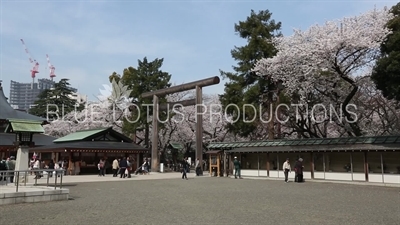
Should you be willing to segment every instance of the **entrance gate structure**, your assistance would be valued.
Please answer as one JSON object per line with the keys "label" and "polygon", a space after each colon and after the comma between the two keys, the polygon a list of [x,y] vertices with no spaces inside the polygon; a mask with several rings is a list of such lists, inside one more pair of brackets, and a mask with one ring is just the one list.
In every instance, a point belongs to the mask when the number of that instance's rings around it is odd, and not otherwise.
{"label": "entrance gate structure", "polygon": [[[153,120],[152,139],[151,162],[151,171],[159,171],[159,165],[160,163],[158,151],[158,130],[159,98],[170,94],[177,93],[194,89],[196,90],[196,97],[195,101],[196,109],[196,158],[200,159],[200,164],[203,160],[203,116],[202,107],[198,107],[202,104],[202,88],[205,87],[214,85],[219,83],[221,79],[217,76],[213,77],[188,83],[167,88],[150,92],[143,93],[141,96],[143,98],[148,98],[153,97]],[[190,99],[185,106],[193,105]],[[173,105],[178,103],[170,103],[167,105]],[[200,172],[202,173],[202,169]]]}

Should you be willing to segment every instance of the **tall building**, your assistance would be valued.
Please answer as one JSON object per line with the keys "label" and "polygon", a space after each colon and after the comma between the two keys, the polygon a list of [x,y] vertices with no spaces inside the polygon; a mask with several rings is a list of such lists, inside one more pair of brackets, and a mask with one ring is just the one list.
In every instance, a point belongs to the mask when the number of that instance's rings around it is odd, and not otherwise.
{"label": "tall building", "polygon": [[54,86],[55,82],[49,79],[38,79],[38,83],[22,83],[11,80],[10,87],[10,93],[9,100],[10,104],[14,109],[25,110],[29,110],[37,99],[38,95],[44,90],[52,88]]}
{"label": "tall building", "polygon": [[[38,100],[38,95],[43,91],[49,89],[53,89],[55,82],[49,79],[43,79],[38,79],[38,83],[22,83],[11,80],[10,87],[10,91],[9,102],[11,106],[15,109],[27,111],[33,106],[35,101]],[[69,88],[73,93],[77,93],[77,89],[73,88]]]}

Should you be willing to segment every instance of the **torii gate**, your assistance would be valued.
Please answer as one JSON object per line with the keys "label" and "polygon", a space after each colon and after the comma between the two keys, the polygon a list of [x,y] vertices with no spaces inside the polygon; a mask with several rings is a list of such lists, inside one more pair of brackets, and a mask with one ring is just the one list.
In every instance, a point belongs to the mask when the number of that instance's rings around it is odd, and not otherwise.
{"label": "torii gate", "polygon": [[[196,108],[196,158],[199,158],[201,164],[203,160],[203,123],[202,108],[198,106],[202,103],[202,88],[205,87],[217,84],[219,84],[220,80],[218,76],[213,77],[188,83],[167,88],[150,92],[144,93],[140,96],[143,98],[148,98],[153,97],[153,119],[152,140],[151,163],[151,171],[159,171],[159,166],[158,141],[158,120],[159,106],[158,102],[159,98],[170,94],[177,93],[194,89],[196,90],[196,96],[195,103],[197,107]],[[192,101],[188,100],[186,106],[193,105]],[[174,105],[178,103],[168,103],[171,105]]]}

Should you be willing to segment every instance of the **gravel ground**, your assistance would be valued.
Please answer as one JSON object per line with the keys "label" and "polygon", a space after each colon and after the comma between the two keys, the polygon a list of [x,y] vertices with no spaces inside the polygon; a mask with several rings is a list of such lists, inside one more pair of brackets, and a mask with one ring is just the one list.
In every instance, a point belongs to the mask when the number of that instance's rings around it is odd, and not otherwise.
{"label": "gravel ground", "polygon": [[353,224],[358,225],[400,225],[400,197],[399,188],[378,187],[341,184],[307,182],[299,184],[280,181],[244,179],[212,178],[205,177],[186,180],[177,179],[161,180],[151,180],[116,182],[81,183],[69,186],[70,190],[70,195],[74,200],[54,202],[0,206],[0,224],[20,224],[39,225],[50,224],[54,225],[69,224],[177,224],[284,224],[308,225],[312,224],[337,225]]}

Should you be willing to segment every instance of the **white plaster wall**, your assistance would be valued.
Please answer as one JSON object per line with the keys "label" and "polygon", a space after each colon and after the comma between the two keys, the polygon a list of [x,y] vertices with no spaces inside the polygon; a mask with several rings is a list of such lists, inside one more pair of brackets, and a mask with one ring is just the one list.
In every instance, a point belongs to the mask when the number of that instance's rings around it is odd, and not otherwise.
{"label": "white plaster wall", "polygon": [[241,170],[241,176],[258,176],[258,170]]}
{"label": "white plaster wall", "polygon": [[311,172],[303,171],[303,179],[311,179]]}
{"label": "white plaster wall", "polygon": [[[338,180],[339,181],[365,181],[365,173],[353,173],[353,175],[350,173],[326,172],[327,173],[321,172],[314,172],[314,179]],[[241,176],[249,176],[256,177],[258,176],[267,177],[267,170],[241,170]],[[400,184],[400,174],[384,174],[384,183]],[[373,174],[369,173],[369,182],[377,183],[381,183],[383,182],[381,174]],[[284,178],[284,171],[270,171],[270,178]],[[304,179],[311,179],[311,172],[304,171],[303,174]],[[293,172],[289,173],[289,179],[294,180],[295,176],[294,170]]]}
{"label": "white plaster wall", "polygon": [[270,171],[270,177],[273,178],[278,178],[278,171]]}
{"label": "white plaster wall", "polygon": [[325,179],[328,180],[337,180],[348,181],[352,181],[351,173],[344,173],[326,172],[325,175]]}
{"label": "white plaster wall", "polygon": [[369,182],[380,183],[384,182],[383,181],[382,178],[382,174],[371,174],[371,173],[367,176],[369,176]]}
{"label": "white plaster wall", "polygon": [[266,177],[268,176],[268,174],[267,170],[259,170],[259,176]]}
{"label": "white plaster wall", "polygon": [[323,172],[314,172],[314,179],[325,179],[325,173]]}
{"label": "white plaster wall", "polygon": [[398,174],[384,174],[383,180],[384,178],[384,183],[400,184],[400,175]]}
{"label": "white plaster wall", "polygon": [[365,174],[363,173],[353,173],[353,181],[365,181]]}

